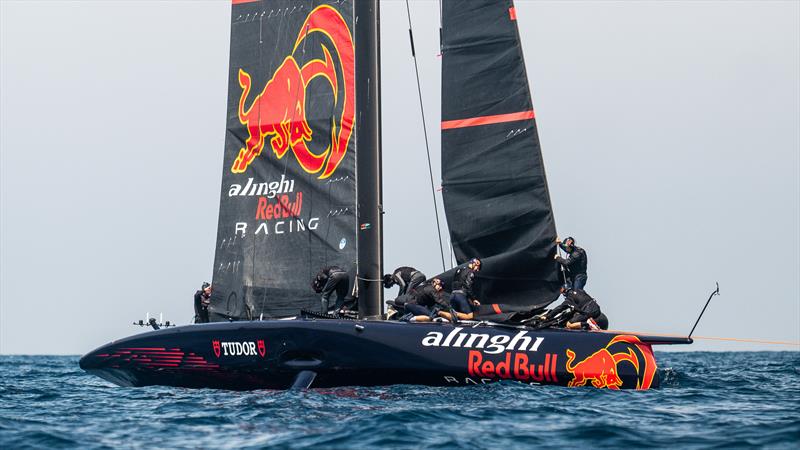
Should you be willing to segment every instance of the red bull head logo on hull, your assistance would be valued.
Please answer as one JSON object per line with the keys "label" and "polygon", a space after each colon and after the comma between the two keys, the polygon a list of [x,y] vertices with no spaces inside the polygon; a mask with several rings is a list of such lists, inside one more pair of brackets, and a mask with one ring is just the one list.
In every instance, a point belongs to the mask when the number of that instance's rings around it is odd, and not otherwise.
{"label": "red bull head logo on hull", "polygon": [[[286,57],[259,94],[246,106],[252,85],[251,76],[241,68],[238,73],[238,81],[242,90],[238,110],[238,119],[248,130],[248,136],[231,168],[232,173],[244,173],[263,149],[267,138],[276,157],[280,159],[291,149],[297,161],[304,171],[314,174],[321,173],[317,178],[324,179],[331,176],[345,156],[354,126],[354,75],[354,46],[350,31],[342,16],[332,7],[324,5],[316,8],[309,14],[300,29],[291,54]],[[311,81],[319,77],[326,79],[332,89],[336,106],[341,108],[341,116],[332,118],[330,143],[324,151],[316,153],[307,146],[314,134],[306,117],[306,91]],[[300,66],[296,56],[305,49],[307,38],[313,33],[321,33],[328,38],[332,49],[321,43],[323,59],[313,59]]]}
{"label": "red bull head logo on hull", "polygon": [[[574,378],[568,383],[568,387],[585,386],[589,383],[596,388],[605,388],[616,390],[623,386],[623,379],[619,373],[618,364],[623,363],[630,364],[634,369],[638,377],[635,389],[647,390],[652,386],[657,368],[656,362],[650,345],[642,343],[637,336],[619,335],[610,340],[606,346],[575,364],[576,354],[570,349],[566,349],[567,359],[566,369]],[[633,344],[627,347],[626,351],[613,353],[608,349],[618,343]],[[640,355],[633,351],[635,347]]]}

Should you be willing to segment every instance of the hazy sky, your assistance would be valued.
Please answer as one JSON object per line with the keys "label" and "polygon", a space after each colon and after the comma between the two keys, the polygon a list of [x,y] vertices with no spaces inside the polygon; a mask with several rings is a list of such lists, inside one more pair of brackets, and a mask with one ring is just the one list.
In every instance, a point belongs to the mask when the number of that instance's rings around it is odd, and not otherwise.
{"label": "hazy sky", "polygon": [[[800,341],[800,2],[548,1],[517,3],[518,18],[559,234],[574,235],[589,255],[589,290],[609,317],[612,329],[687,334],[716,280],[723,294],[713,301],[696,335]],[[0,6],[0,353],[82,354],[111,340],[142,331],[129,324],[149,311],[184,324],[193,316],[191,294],[212,275],[225,129],[231,2],[1,1]],[[440,267],[404,3],[382,1],[385,266],[415,265],[432,276]],[[434,167],[439,184],[440,73],[437,2],[411,4]],[[701,341],[688,349],[789,349],[793,347]]]}

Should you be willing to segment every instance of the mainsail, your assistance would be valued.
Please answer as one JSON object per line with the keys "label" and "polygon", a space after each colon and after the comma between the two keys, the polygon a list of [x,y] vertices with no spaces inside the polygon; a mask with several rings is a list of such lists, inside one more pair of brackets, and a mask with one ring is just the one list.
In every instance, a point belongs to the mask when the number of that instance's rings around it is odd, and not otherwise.
{"label": "mainsail", "polygon": [[461,263],[478,256],[483,262],[477,285],[479,299],[485,303],[501,303],[515,305],[532,305],[552,302],[558,296],[559,274],[554,260],[556,231],[516,20],[516,13],[512,1],[482,0],[459,1],[445,0],[442,6],[442,162],[443,198],[452,243],[457,261]]}
{"label": "mainsail", "polygon": [[212,320],[282,317],[294,315],[302,308],[319,308],[319,300],[309,286],[313,276],[322,266],[337,265],[349,270],[356,261],[355,114],[355,77],[353,32],[354,16],[352,3],[343,1],[321,6],[319,1],[233,0],[231,32],[227,127],[224,156],[219,220],[213,277],[214,291],[210,310]]}

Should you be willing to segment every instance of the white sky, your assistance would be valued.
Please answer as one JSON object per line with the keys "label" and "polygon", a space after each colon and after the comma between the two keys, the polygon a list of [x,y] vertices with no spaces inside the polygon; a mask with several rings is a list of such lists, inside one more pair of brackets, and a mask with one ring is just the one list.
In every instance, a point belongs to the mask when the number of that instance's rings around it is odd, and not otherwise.
{"label": "white sky", "polygon": [[[599,300],[613,328],[679,334],[688,331],[717,280],[723,295],[714,299],[696,335],[788,341],[800,339],[800,2],[546,1],[517,3],[518,17],[559,233],[574,235],[590,256],[588,291]],[[230,2],[1,1],[0,9],[0,353],[78,354],[140,330],[129,325],[148,311],[185,324],[193,316],[191,297],[201,282],[212,277],[226,111]],[[387,268],[410,264],[432,275],[440,267],[403,1],[382,1],[385,246]],[[439,105],[438,14],[436,2],[411,3],[431,147],[439,183]],[[793,347],[703,341],[680,349],[781,350]]]}

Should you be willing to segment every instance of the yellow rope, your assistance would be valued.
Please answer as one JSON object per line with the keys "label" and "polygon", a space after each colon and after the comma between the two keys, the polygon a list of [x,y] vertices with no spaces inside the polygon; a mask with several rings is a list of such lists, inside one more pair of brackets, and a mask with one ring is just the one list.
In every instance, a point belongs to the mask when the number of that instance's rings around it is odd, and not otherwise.
{"label": "yellow rope", "polygon": [[[719,337],[693,336],[692,339],[728,341],[766,344],[795,346],[800,347],[800,342],[796,341],[772,341],[752,339]],[[617,334],[631,334],[655,336],[670,337],[680,338],[685,336],[679,336],[668,334],[664,334],[644,332],[634,332],[619,330],[606,330],[605,332]]]}

